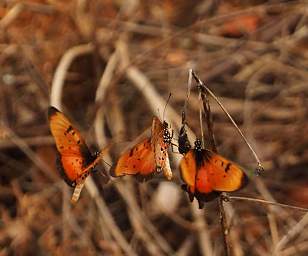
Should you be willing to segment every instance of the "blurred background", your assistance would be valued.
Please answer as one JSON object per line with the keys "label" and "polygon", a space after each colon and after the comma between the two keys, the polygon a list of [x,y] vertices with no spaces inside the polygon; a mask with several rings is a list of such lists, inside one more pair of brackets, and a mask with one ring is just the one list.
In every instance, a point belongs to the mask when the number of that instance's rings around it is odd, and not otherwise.
{"label": "blurred background", "polygon": [[[259,177],[253,176],[247,187],[234,194],[255,198],[260,198],[308,208],[308,121],[307,117],[308,95],[308,5],[307,1],[249,0],[245,1],[193,0],[158,0],[154,1],[136,0],[77,0],[73,1],[43,0],[30,1],[0,0],[0,212],[0,255],[224,255],[224,249],[217,200],[207,203],[204,210],[199,210],[197,204],[189,202],[187,195],[180,188],[181,181],[178,170],[179,154],[170,154],[174,180],[168,183],[159,175],[144,184],[130,178],[110,179],[99,172],[89,178],[76,207],[70,204],[71,190],[61,179],[55,165],[56,151],[46,118],[48,105],[52,104],[60,108],[83,134],[90,148],[94,151],[113,141],[127,142],[133,140],[151,125],[153,114],[160,117],[169,94],[172,94],[166,113],[166,119],[177,133],[181,114],[187,92],[188,71],[191,67],[218,97],[239,125],[261,159],[266,171]],[[304,212],[243,201],[233,201],[225,204],[232,255],[308,255],[308,217]],[[251,153],[217,104],[211,100],[215,136],[219,152],[251,171],[257,166]],[[198,111],[199,107],[197,90],[193,85],[187,115],[187,122],[196,136],[200,136]],[[111,163],[116,159],[112,153],[105,161]],[[98,166],[98,170],[108,170],[108,166]],[[121,151],[121,143],[117,143],[117,151]]]}

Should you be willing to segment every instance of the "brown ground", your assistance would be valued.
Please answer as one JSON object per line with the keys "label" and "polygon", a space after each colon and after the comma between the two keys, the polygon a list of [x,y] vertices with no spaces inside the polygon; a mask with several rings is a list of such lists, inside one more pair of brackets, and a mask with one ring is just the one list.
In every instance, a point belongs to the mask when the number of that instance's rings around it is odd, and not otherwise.
{"label": "brown ground", "polygon": [[[214,129],[219,152],[245,167],[250,175],[251,181],[246,188],[234,194],[254,198],[259,198],[307,208],[308,204],[308,85],[308,56],[307,1],[263,1],[259,0],[239,1],[200,0],[116,1],[55,1],[30,1],[2,0],[0,4],[0,172],[0,255],[224,255],[224,251],[217,201],[207,203],[204,210],[199,210],[179,188],[178,153],[172,157],[172,167],[175,178],[173,184],[157,177],[146,183],[139,183],[132,179],[113,179],[106,184],[106,178],[97,173],[83,191],[78,204],[72,208],[70,201],[71,191],[59,176],[55,164],[55,149],[46,118],[47,106],[62,104],[62,109],[74,122],[94,150],[113,141],[121,141],[115,145],[120,149],[150,126],[153,115],[161,116],[168,94],[173,93],[165,116],[176,132],[182,108],[185,100],[189,68],[193,68],[200,77],[219,98],[243,131],[261,159],[266,171],[258,178],[251,173],[256,164],[248,148],[216,103],[210,100],[214,119]],[[230,230],[229,237],[232,255],[308,255],[308,215],[302,211],[245,201],[234,200],[225,204]],[[199,107],[197,91],[194,86],[190,99],[187,120],[193,131],[200,137],[198,111]],[[57,85],[64,85],[62,95]],[[54,96],[50,103],[51,90]],[[115,159],[105,159],[110,163]]]}

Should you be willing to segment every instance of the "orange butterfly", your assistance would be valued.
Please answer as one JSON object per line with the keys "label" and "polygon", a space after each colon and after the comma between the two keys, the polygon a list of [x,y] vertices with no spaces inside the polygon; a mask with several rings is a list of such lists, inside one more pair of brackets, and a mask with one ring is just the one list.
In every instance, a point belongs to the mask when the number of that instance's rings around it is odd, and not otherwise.
{"label": "orange butterfly", "polygon": [[111,168],[110,173],[112,176],[117,177],[125,175],[136,175],[137,178],[146,179],[156,172],[164,171],[163,172],[165,176],[169,181],[172,177],[172,173],[171,171],[168,153],[168,148],[170,145],[172,140],[173,134],[171,134],[168,128],[168,123],[164,121],[163,123],[156,117],[154,117],[152,123],[151,132],[151,136],[140,142],[127,151],[122,155],[120,157],[115,165]]}
{"label": "orange butterfly", "polygon": [[211,201],[215,198],[222,192],[229,192],[238,190],[245,186],[248,180],[246,175],[239,166],[223,157],[207,149],[203,149],[201,142],[198,138],[195,142],[195,148],[187,151],[184,155],[180,163],[180,170],[182,179],[186,184],[181,187],[188,193],[191,201],[193,201],[194,197],[198,200],[200,210],[203,206],[203,202]]}
{"label": "orange butterfly", "polygon": [[67,184],[75,188],[72,198],[72,202],[77,202],[84,184],[85,180],[90,173],[102,157],[104,150],[103,150],[98,154],[92,155],[84,140],[77,129],[73,127],[71,123],[66,116],[54,107],[49,107],[48,112],[48,118],[51,132],[55,140],[58,153],[57,165],[59,170]]}

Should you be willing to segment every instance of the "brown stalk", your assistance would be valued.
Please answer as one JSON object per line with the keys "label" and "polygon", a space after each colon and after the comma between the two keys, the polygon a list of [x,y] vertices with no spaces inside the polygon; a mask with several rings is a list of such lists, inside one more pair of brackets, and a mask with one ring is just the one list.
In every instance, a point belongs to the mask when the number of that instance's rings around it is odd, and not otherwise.
{"label": "brown stalk", "polygon": [[[200,110],[199,114],[200,118],[200,127],[202,136],[203,148],[204,146],[204,141],[202,123],[203,123],[202,118],[202,114],[204,113],[206,119],[207,129],[207,140],[209,140],[209,142],[211,149],[212,150],[217,153],[217,149],[214,136],[213,129],[213,120],[209,103],[206,93],[202,93],[202,88],[200,85],[199,80],[197,80],[199,93],[199,98],[202,102],[202,106],[200,106]],[[227,219],[223,203],[224,203],[224,193],[222,193],[219,198],[218,205],[219,205],[220,221],[223,239],[224,245],[224,254],[225,256],[229,256],[231,251],[231,245],[229,237],[229,231],[227,223]],[[196,76],[193,71],[191,71],[194,78],[196,79]]]}
{"label": "brown stalk", "polygon": [[258,165],[256,169],[256,173],[258,174],[259,173],[264,169],[258,156],[246,138],[235,122],[231,116],[219,100],[215,95],[199,78],[195,73],[196,72],[192,72],[193,76],[200,87],[206,91],[217,103],[222,109],[224,113],[225,113],[236,129],[237,131],[245,142],[246,144],[249,148],[256,160]]}

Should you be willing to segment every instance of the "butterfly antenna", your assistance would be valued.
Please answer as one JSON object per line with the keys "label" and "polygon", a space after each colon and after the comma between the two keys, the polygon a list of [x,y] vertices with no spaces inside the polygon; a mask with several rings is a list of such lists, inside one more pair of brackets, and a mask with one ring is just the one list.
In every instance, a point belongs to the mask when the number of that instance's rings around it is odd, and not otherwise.
{"label": "butterfly antenna", "polygon": [[164,107],[163,113],[163,117],[162,121],[164,121],[165,116],[165,112],[168,104],[170,100],[172,94],[170,92],[168,98]]}
{"label": "butterfly antenna", "polygon": [[161,109],[157,108],[157,115],[160,119],[161,121],[162,119],[161,120],[162,116],[160,116],[160,110]]}
{"label": "butterfly antenna", "polygon": [[179,146],[175,143],[172,142],[171,145],[177,148],[179,148]]}

